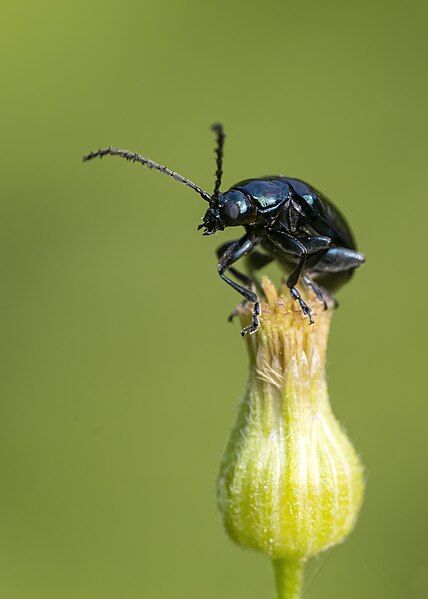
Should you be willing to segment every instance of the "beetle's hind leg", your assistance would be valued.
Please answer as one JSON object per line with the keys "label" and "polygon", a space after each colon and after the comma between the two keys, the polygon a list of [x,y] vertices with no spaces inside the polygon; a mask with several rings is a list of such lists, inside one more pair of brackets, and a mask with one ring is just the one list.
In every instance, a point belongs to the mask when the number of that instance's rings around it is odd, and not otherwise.
{"label": "beetle's hind leg", "polygon": [[324,309],[338,308],[338,302],[328,290],[322,287],[317,283],[306,273],[302,278],[305,285],[311,289],[314,293],[319,301],[324,304]]}

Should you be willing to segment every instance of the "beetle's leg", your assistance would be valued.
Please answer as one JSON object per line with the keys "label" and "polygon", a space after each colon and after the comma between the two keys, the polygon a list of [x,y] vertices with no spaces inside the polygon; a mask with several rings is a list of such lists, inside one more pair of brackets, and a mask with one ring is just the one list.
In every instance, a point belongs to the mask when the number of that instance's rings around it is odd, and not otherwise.
{"label": "beetle's leg", "polygon": [[309,275],[320,283],[324,289],[328,289],[330,293],[340,288],[352,275],[355,269],[365,262],[364,255],[354,250],[342,247],[333,247],[317,263],[307,269]]}
{"label": "beetle's leg", "polygon": [[[255,250],[250,253],[247,257],[247,264],[251,275],[256,271],[262,268],[273,260],[273,257]],[[246,285],[246,286],[254,291],[257,290],[260,294],[260,285],[254,276],[249,276],[232,267],[227,268],[235,277]],[[248,300],[244,299],[229,315],[228,320],[232,321],[234,317],[240,313],[240,309],[246,306]],[[226,249],[237,242],[235,241],[228,241],[217,248],[216,253],[219,259]]]}
{"label": "beetle's leg", "polygon": [[[338,303],[329,291],[323,287],[322,287],[312,279],[309,273],[316,271],[317,266],[329,250],[328,246],[309,255],[308,256],[305,265],[305,273],[302,278],[304,283],[313,290],[318,300],[324,304],[324,308],[327,309],[338,306]],[[319,238],[316,237],[311,239],[310,247],[319,243]],[[305,244],[307,248],[309,247]]]}
{"label": "beetle's leg", "polygon": [[307,259],[309,262],[318,261],[321,256],[325,254],[330,246],[331,241],[328,237],[316,236],[298,239],[284,232],[269,231],[269,239],[280,249],[285,253],[291,253],[299,258],[298,263],[287,279],[286,283],[290,290],[291,297],[295,300],[297,300],[304,315],[308,316],[310,325],[314,322],[312,316],[312,311],[308,304],[303,300],[299,291],[295,286],[299,279],[305,266]]}
{"label": "beetle's leg", "polygon": [[[235,277],[246,285],[250,289],[254,290],[254,286],[255,287],[253,278],[242,273],[233,267],[229,267],[228,269]],[[240,310],[246,306],[248,300],[244,298],[237,307],[233,309],[229,315],[227,320],[231,322],[235,316],[237,316],[240,312]],[[228,241],[223,244],[217,248],[216,253],[219,259],[227,248],[236,243],[236,241]]]}
{"label": "beetle's leg", "polygon": [[[251,280],[253,290],[256,290],[260,297],[263,293],[263,289],[262,289],[259,281],[255,275],[255,272],[270,263],[274,258],[271,256],[255,250],[254,250],[246,257],[246,262],[250,275],[249,280]],[[232,321],[234,317],[238,315],[243,307],[245,307],[247,300],[244,299],[231,313],[228,318],[229,321]]]}
{"label": "beetle's leg", "polygon": [[335,307],[338,307],[338,302],[329,291],[319,285],[306,273],[302,278],[306,286],[312,289],[316,296],[319,301],[324,304],[324,308],[327,309]]}
{"label": "beetle's leg", "polygon": [[312,272],[323,273],[337,273],[342,272],[356,268],[362,265],[365,261],[364,255],[354,250],[341,247],[335,247],[328,250],[328,251],[311,269]]}
{"label": "beetle's leg", "polygon": [[325,307],[326,307],[323,293],[321,289],[309,276],[310,275],[305,274],[302,278],[304,283],[307,287],[311,288],[314,293],[319,301],[323,303],[324,303]]}
{"label": "beetle's leg", "polygon": [[[268,255],[254,249],[246,258],[246,262],[250,275],[253,285],[253,289],[255,289],[259,295],[263,295],[263,290],[260,283],[255,273],[262,268],[274,260],[273,256]],[[229,317],[230,322],[239,312],[239,307],[233,310]],[[242,305],[245,306],[247,300],[243,300]]]}
{"label": "beetle's leg", "polygon": [[[250,289],[255,285],[253,278],[239,271],[233,267],[228,267],[229,272],[235,276],[239,280]],[[216,253],[217,257],[220,259],[226,250],[233,245],[237,243],[236,239],[235,241],[230,241],[226,242],[217,248]]]}
{"label": "beetle's leg", "polygon": [[303,243],[297,239],[285,233],[279,233],[269,232],[269,238],[274,244],[285,253],[290,253],[300,258],[297,265],[287,279],[286,283],[289,288],[291,296],[294,300],[297,300],[304,315],[308,316],[310,325],[314,322],[312,318],[312,313],[311,309],[301,296],[300,293],[295,286],[303,269],[307,255],[307,250]]}
{"label": "beetle's leg", "polygon": [[236,269],[231,269],[232,264],[252,250],[259,241],[259,239],[250,237],[246,235],[239,240],[228,244],[220,255],[220,260],[218,266],[218,271],[221,278],[234,289],[239,293],[248,301],[254,304],[252,320],[251,324],[243,329],[241,333],[243,335],[255,333],[259,325],[260,305],[257,294],[251,290],[235,282],[224,274],[227,269],[235,276],[243,282],[245,277],[247,281],[252,281],[250,277],[247,277],[240,272],[238,277]]}

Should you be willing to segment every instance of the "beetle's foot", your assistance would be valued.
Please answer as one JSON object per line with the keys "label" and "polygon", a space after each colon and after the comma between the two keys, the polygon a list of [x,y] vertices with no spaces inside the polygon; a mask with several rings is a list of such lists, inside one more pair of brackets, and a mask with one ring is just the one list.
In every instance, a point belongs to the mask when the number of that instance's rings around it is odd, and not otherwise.
{"label": "beetle's foot", "polygon": [[314,323],[314,321],[312,317],[312,311],[308,304],[304,301],[299,292],[295,287],[291,287],[290,289],[290,293],[293,300],[297,300],[304,315],[308,317],[309,321],[309,325]]}
{"label": "beetle's foot", "polygon": [[248,334],[254,334],[257,330],[260,324],[259,318],[258,318],[261,312],[260,302],[256,301],[254,305],[252,316],[252,323],[246,327],[241,331],[241,335],[244,336]]}
{"label": "beetle's foot", "polygon": [[248,302],[245,298],[243,301],[234,308],[227,318],[228,322],[232,322],[234,318],[240,314],[245,307]]}

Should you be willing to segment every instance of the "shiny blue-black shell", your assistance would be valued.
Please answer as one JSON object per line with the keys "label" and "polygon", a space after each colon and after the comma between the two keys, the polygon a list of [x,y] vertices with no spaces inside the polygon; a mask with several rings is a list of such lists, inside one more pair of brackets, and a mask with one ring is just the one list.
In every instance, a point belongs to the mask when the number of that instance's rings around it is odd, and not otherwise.
{"label": "shiny blue-black shell", "polygon": [[242,181],[234,185],[231,189],[237,189],[251,197],[258,211],[262,214],[267,214],[277,211],[288,200],[297,197],[309,226],[320,235],[330,237],[333,245],[356,249],[355,241],[351,230],[345,219],[338,210],[326,196],[302,180],[281,176],[268,176]]}

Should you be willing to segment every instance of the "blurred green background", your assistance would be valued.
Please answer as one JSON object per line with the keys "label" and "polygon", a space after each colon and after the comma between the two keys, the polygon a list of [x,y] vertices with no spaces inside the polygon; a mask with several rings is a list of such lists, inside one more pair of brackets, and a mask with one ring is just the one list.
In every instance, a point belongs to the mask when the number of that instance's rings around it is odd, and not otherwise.
{"label": "blurred green background", "polygon": [[26,2],[3,0],[1,7],[1,186],[0,573],[0,596],[7,599],[274,598],[270,565],[263,556],[235,548],[224,535],[214,501],[217,469],[245,385],[247,361],[238,325],[230,326],[224,319],[239,298],[217,277],[214,248],[234,232],[207,239],[196,233],[205,205],[194,193],[166,178],[113,158],[82,166],[81,155],[88,150],[112,144],[136,150],[171,166],[210,191],[214,172],[212,121],[222,120],[227,130],[224,188],[245,177],[282,172],[308,180],[330,196],[349,218],[368,263],[339,295],[341,307],[334,319],[329,356],[329,384],[335,412],[345,425],[367,465],[368,493],[359,525],[348,541],[311,565],[305,598],[420,598],[428,596],[427,517],[427,401],[423,370],[426,366],[426,268],[423,244],[426,226],[427,54],[427,3],[422,1],[304,2],[140,2],[122,1]]}

